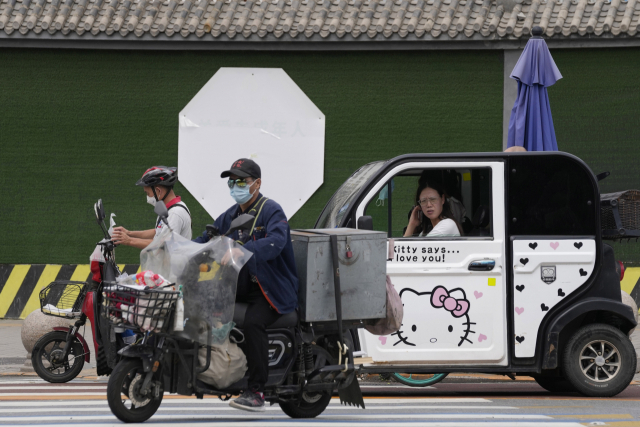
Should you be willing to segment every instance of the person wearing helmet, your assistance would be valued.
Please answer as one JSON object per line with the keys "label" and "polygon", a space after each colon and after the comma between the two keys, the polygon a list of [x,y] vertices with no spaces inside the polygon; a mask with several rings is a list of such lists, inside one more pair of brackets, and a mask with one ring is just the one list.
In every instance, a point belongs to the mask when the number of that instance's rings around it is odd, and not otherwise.
{"label": "person wearing helmet", "polygon": [[[190,213],[185,203],[181,201],[180,197],[175,195],[173,188],[178,179],[176,167],[155,166],[146,170],[142,177],[136,182],[136,186],[142,186],[147,198],[147,202],[154,206],[159,201],[163,201],[168,209],[168,222],[171,230],[190,240],[192,236]],[[139,231],[130,231],[122,227],[115,227],[112,238],[115,244],[143,249],[150,244],[155,237],[160,235],[166,226],[158,216],[154,229]]]}
{"label": "person wearing helmet", "polygon": [[[255,217],[250,230],[237,230],[229,236],[239,242],[253,254],[245,266],[240,272],[237,285],[236,300],[248,304],[244,320],[243,330],[245,337],[243,348],[246,355],[249,375],[248,388],[241,396],[230,402],[230,406],[239,409],[256,412],[265,410],[264,388],[268,379],[269,365],[268,337],[266,328],[274,323],[283,315],[294,311],[298,303],[298,282],[288,220],[280,205],[274,201],[262,195],[260,191],[262,181],[260,168],[252,159],[239,159],[233,163],[229,170],[222,172],[221,178],[226,178],[230,194],[235,203],[225,212],[217,218],[214,224],[222,234],[229,230],[232,220],[243,214],[249,214]],[[223,265],[229,263],[232,259],[244,255],[240,249],[234,248],[225,254],[221,261]],[[210,238],[206,231],[193,241],[200,243],[206,243]]]}

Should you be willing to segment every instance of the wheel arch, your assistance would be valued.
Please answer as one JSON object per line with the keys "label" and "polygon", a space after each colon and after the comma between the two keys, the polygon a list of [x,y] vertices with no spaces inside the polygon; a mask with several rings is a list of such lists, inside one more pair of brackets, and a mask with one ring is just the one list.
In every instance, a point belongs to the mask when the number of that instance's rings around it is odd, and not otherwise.
{"label": "wheel arch", "polygon": [[588,324],[599,323],[608,324],[617,328],[626,334],[637,325],[632,308],[625,304],[617,301],[601,298],[589,298],[579,302],[553,319],[546,329],[542,346],[543,353],[542,364],[542,369],[556,369],[559,365],[559,358],[561,354],[561,348],[566,340],[577,329]]}

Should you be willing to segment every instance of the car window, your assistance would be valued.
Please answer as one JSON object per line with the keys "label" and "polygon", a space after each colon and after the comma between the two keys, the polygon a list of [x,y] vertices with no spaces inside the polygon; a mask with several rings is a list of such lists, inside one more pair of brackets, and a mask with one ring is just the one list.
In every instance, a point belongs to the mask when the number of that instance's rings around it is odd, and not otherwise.
{"label": "car window", "polygon": [[[456,226],[452,228],[453,223],[443,224],[429,236],[432,228],[431,221],[423,216],[422,230],[416,230],[412,237],[440,239],[454,237],[454,234],[444,234],[438,232],[440,228],[446,229],[445,233],[455,230],[461,230],[460,237],[492,237],[491,186],[491,168],[446,169],[429,168],[405,170],[391,178],[380,191],[367,203],[364,214],[372,217],[374,230],[387,232],[389,238],[400,238],[405,235],[411,213],[417,205],[419,199],[418,190],[421,182],[430,181],[440,185],[446,194],[447,206]],[[430,212],[431,202],[428,197],[421,199],[427,208],[418,210]],[[433,238],[434,233],[441,234]]]}

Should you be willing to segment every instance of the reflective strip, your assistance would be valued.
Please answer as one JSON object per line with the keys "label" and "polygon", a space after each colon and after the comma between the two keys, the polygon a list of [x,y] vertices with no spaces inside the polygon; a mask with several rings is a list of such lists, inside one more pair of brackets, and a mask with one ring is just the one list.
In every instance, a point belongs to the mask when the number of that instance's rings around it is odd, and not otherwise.
{"label": "reflective strip", "polygon": [[29,265],[15,265],[11,273],[0,294],[0,317],[5,317],[5,316],[26,276],[31,266]]}

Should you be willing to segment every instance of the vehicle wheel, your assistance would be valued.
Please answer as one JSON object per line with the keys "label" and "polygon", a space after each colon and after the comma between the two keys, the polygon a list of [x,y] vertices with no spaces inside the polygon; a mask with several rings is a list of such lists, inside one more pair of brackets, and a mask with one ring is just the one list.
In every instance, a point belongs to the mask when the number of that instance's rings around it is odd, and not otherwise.
{"label": "vehicle wheel", "polygon": [[537,375],[533,377],[537,384],[546,390],[553,393],[571,392],[575,392],[576,390],[565,378],[561,377],[543,376],[539,376]]}
{"label": "vehicle wheel", "polygon": [[609,397],[617,395],[625,389],[631,382],[635,373],[637,360],[635,350],[629,338],[618,329],[606,324],[590,324],[578,330],[567,343],[564,353],[563,364],[565,377],[577,391],[587,396],[598,397]]}
{"label": "vehicle wheel", "polygon": [[146,421],[155,414],[162,401],[164,391],[162,381],[157,382],[159,389],[156,398],[152,388],[152,395],[142,395],[139,393],[145,374],[142,367],[142,361],[135,359],[124,359],[117,364],[110,377],[108,382],[107,393],[108,404],[113,414],[122,421],[128,423],[137,423]]}
{"label": "vehicle wheel", "polygon": [[79,339],[73,336],[73,341],[67,358],[61,359],[66,343],[67,333],[60,331],[55,331],[46,334],[38,340],[34,346],[31,359],[34,370],[43,380],[53,383],[62,383],[70,381],[76,377],[82,370],[84,363],[84,348]]}
{"label": "vehicle wheel", "polygon": [[113,370],[109,367],[105,352],[103,346],[99,346],[96,356],[96,360],[97,376],[109,376]]}
{"label": "vehicle wheel", "polygon": [[[315,418],[323,412],[331,401],[332,393],[328,391],[318,392],[306,392],[306,390],[298,401],[278,402],[284,413],[293,418]],[[314,369],[318,369],[324,366],[336,363],[330,353],[324,349],[314,345],[312,349],[314,356]]]}
{"label": "vehicle wheel", "polygon": [[441,381],[448,375],[447,373],[431,374],[411,374],[393,373],[391,376],[394,380],[402,384],[413,387],[423,387],[432,385],[437,383]]}

